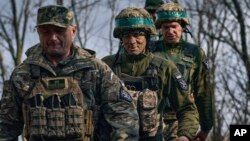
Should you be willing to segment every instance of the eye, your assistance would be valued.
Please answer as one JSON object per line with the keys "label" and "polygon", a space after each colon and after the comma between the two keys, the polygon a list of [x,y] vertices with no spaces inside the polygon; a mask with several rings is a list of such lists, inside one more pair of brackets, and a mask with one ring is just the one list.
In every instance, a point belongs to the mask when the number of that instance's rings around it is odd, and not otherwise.
{"label": "eye", "polygon": [[38,31],[42,34],[46,34],[50,32],[48,29],[44,28],[39,28]]}
{"label": "eye", "polygon": [[142,35],[139,33],[133,33],[134,34],[132,36],[136,37],[136,38]]}
{"label": "eye", "polygon": [[66,30],[66,28],[58,28],[60,27],[56,28],[53,30],[57,33],[64,33]]}

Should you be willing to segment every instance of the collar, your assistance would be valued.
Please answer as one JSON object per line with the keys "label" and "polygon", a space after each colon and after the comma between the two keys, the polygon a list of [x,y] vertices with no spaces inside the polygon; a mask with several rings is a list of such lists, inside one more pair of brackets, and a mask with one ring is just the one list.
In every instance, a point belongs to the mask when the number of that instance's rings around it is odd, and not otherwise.
{"label": "collar", "polygon": [[128,54],[125,50],[125,56],[129,59],[127,60],[133,61],[137,61],[141,60],[149,55],[151,53],[147,50],[143,53],[138,54],[140,55],[132,55]]}
{"label": "collar", "polygon": [[180,42],[176,43],[167,43],[164,39],[164,45],[168,48],[179,48],[180,49],[184,42],[181,38]]}

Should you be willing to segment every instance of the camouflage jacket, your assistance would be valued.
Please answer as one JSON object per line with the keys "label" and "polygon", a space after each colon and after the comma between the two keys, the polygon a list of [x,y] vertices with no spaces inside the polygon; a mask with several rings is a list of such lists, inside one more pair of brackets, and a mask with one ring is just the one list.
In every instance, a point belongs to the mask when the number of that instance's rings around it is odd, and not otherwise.
{"label": "camouflage jacket", "polygon": [[[140,76],[145,75],[146,70],[152,62],[157,68],[157,74],[160,80],[158,94],[159,99],[158,108],[158,112],[163,116],[165,110],[170,108],[177,112],[177,118],[180,124],[178,131],[178,136],[186,136],[192,140],[195,134],[198,129],[198,121],[197,110],[191,95],[187,92],[187,88],[185,87],[185,83],[182,78],[176,66],[172,62],[159,57],[152,54],[152,53],[148,52],[148,53],[137,55],[139,56],[131,56],[124,53],[120,55],[116,62],[121,68],[121,72],[127,74],[131,76]],[[115,59],[115,55],[111,55],[103,58],[102,60],[112,67]]]}
{"label": "camouflage jacket", "polygon": [[[39,44],[29,50],[27,59],[20,65],[15,68],[8,83],[6,82],[1,100],[0,119],[0,140],[12,140],[21,134],[25,130],[24,121],[25,117],[22,110],[22,106],[26,104],[32,88],[37,82],[38,79],[34,78],[34,73],[40,77],[50,77],[71,76],[78,81],[80,88],[84,95],[83,102],[87,109],[93,111],[92,121],[94,126],[92,138],[91,140],[130,140],[138,140],[138,132],[139,128],[138,121],[138,114],[132,101],[126,97],[126,89],[120,81],[120,80],[105,63],[95,58],[93,51],[82,49],[76,46],[73,49],[73,55],[69,58],[60,62],[57,67],[52,66],[47,60],[43,53]],[[32,72],[32,67],[40,68]],[[39,76],[42,72],[46,76]]]}
{"label": "camouflage jacket", "polygon": [[179,44],[166,44],[163,39],[160,40],[155,42],[151,44],[151,49],[154,53],[155,54],[167,59],[168,59],[174,62],[184,77],[187,82],[189,86],[189,90],[194,96],[197,107],[198,108],[200,123],[202,131],[208,132],[212,127],[214,122],[214,118],[213,116],[214,110],[212,102],[213,101],[210,87],[208,83],[208,75],[209,71],[208,68],[208,64],[205,53],[202,48],[196,45],[187,42],[182,40]]}

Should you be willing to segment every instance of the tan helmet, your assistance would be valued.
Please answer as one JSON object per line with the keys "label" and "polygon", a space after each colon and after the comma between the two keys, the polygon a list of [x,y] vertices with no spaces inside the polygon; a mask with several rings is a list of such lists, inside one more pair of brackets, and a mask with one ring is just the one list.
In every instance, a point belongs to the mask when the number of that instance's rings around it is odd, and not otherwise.
{"label": "tan helmet", "polygon": [[167,3],[162,5],[157,9],[156,14],[156,20],[155,24],[157,28],[161,28],[160,27],[163,22],[170,21],[180,21],[184,22],[181,24],[188,25],[189,23],[189,19],[187,15],[186,11],[180,4],[174,3]]}
{"label": "tan helmet", "polygon": [[116,38],[120,38],[121,35],[125,32],[137,30],[142,30],[147,32],[152,35],[157,35],[157,33],[152,17],[145,9],[141,8],[138,8],[131,7],[123,9],[116,17],[115,20],[115,27],[113,32],[113,36]]}

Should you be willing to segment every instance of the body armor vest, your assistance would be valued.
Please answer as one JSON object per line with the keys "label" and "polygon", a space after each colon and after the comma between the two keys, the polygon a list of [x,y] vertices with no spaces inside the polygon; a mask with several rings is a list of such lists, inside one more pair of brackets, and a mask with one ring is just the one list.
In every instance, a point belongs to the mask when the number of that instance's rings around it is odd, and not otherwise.
{"label": "body armor vest", "polygon": [[159,102],[157,91],[159,89],[160,83],[160,79],[158,75],[158,71],[156,66],[151,62],[149,66],[143,76],[138,76],[138,77],[127,75],[128,74],[121,73],[121,69],[119,64],[114,65],[113,70],[120,78],[124,83],[128,90],[136,105],[140,120],[140,129],[139,131],[141,140],[144,137],[152,137],[156,135],[158,128],[160,124],[160,114],[159,114],[157,109],[158,105],[158,100]]}
{"label": "body armor vest", "polygon": [[[58,77],[49,77],[42,71],[41,71],[40,67],[31,65],[31,73],[35,83],[23,107],[23,111],[25,124],[24,137],[31,141],[35,140],[37,141],[41,140],[52,141],[58,140],[63,141],[90,141],[92,137],[94,128],[93,123],[93,109],[90,109],[90,106],[85,103],[84,94],[90,95],[92,94],[87,94],[88,92],[83,90],[81,81],[84,81],[81,75],[84,72],[76,73],[72,76]],[[89,78],[85,78],[86,82],[84,84],[89,84],[89,88],[92,80]],[[86,77],[90,72],[87,68],[84,76]],[[43,77],[39,77],[39,75],[43,75]]]}

